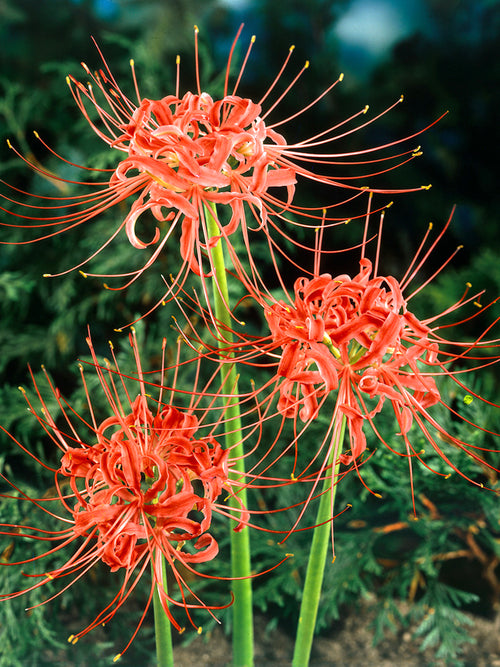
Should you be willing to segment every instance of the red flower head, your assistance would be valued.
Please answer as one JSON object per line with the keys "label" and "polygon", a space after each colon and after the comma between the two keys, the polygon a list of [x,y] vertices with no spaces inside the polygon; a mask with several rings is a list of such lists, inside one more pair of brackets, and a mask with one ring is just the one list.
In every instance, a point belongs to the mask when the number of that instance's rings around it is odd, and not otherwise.
{"label": "red flower head", "polygon": [[[404,447],[400,454],[423,461],[421,452],[414,449],[410,432],[413,422],[417,424],[432,447],[455,471],[460,473],[436,439],[436,435],[458,447],[483,464],[483,460],[474,447],[449,434],[434,418],[431,408],[438,403],[447,407],[440,395],[436,381],[441,376],[447,376],[468,392],[476,396],[460,379],[463,373],[479,368],[498,362],[500,356],[478,357],[478,352],[499,347],[499,340],[487,341],[484,336],[498,319],[472,343],[461,343],[448,340],[441,336],[439,324],[439,319],[470,302],[476,301],[480,295],[467,296],[470,285],[460,300],[438,315],[419,319],[408,307],[409,300],[434,278],[435,274],[407,297],[405,291],[448,227],[451,215],[447,225],[421,258],[425,239],[403,279],[399,281],[391,276],[380,276],[364,254],[364,243],[359,273],[355,276],[323,274],[297,280],[290,301],[274,301],[265,305],[265,315],[271,332],[272,346],[282,350],[277,371],[279,391],[278,408],[285,417],[299,418],[305,422],[315,419],[330,393],[335,391],[336,400],[332,421],[346,418],[351,450],[340,455],[340,462],[354,465],[366,448],[365,428],[369,424],[380,439],[374,418],[388,400],[392,406]],[[458,363],[469,364],[469,368],[454,370]]]}
{"label": "red flower head", "polygon": [[[72,582],[101,560],[112,572],[123,571],[123,582],[116,596],[87,628],[69,638],[73,643],[94,627],[109,620],[128,597],[145,571],[151,566],[153,574],[149,597],[135,635],[156,591],[166,614],[176,628],[181,629],[171,610],[172,605],[183,606],[191,620],[189,608],[208,608],[195,595],[176,566],[176,561],[191,571],[193,564],[211,560],[218,553],[218,544],[210,532],[213,510],[235,517],[237,530],[241,530],[249,515],[243,506],[230,510],[219,501],[222,491],[237,499],[233,490],[237,484],[229,475],[234,466],[230,451],[223,449],[212,434],[216,425],[202,425],[204,417],[196,415],[196,391],[192,394],[191,405],[183,410],[162,401],[162,391],[153,411],[147,396],[134,333],[131,338],[137,363],[140,390],[134,399],[129,393],[125,376],[99,365],[90,341],[88,340],[101,386],[113,415],[97,424],[82,368],[82,375],[91,416],[90,424],[66,402],[54,386],[49,384],[62,412],[60,419],[55,419],[35,384],[42,409],[38,414],[27,397],[30,409],[62,453],[59,469],[53,469],[57,494],[55,498],[31,499],[1,475],[25,500],[54,517],[59,517],[54,501],[59,501],[61,516],[67,527],[60,531],[49,532],[35,526],[2,526],[2,534],[17,535],[48,542],[51,546],[46,555],[52,554],[76,541],[74,551],[65,564],[54,570],[37,576],[38,582],[23,591],[1,595],[3,599],[13,598],[55,579],[71,576]],[[166,593],[162,556],[181,591],[181,602]],[[80,438],[81,425],[89,430],[90,438]],[[29,563],[43,557],[37,556],[20,562]],[[61,419],[67,423],[66,433],[59,424]],[[194,601],[186,602],[186,591]],[[171,389],[173,399],[177,390]]]}
{"label": "red flower head", "polygon": [[[354,128],[335,134],[337,130],[367,111],[366,107],[349,119],[295,144],[289,144],[277,128],[308,110],[342,80],[342,75],[316,99],[289,118],[270,124],[267,118],[307,67],[308,62],[282,94],[264,111],[262,105],[281,77],[292,53],[291,49],[278,75],[258,103],[236,94],[253,43],[252,39],[233,90],[229,92],[228,81],[232,58],[241,27],[229,55],[223,97],[217,100],[201,90],[198,69],[197,29],[195,30],[197,90],[180,96],[178,82],[176,92],[154,101],[140,96],[132,64],[137,103],[131,101],[119,87],[107,65],[93,75],[87,66],[83,66],[94,85],[82,83],[69,76],[68,82],[77,105],[97,135],[118,153],[118,164],[101,183],[76,183],[90,188],[90,194],[64,198],[29,206],[46,212],[46,217],[14,214],[29,221],[31,227],[48,230],[39,238],[46,238],[89,222],[107,209],[133,197],[129,212],[109,237],[101,241],[93,257],[123,229],[132,245],[139,249],[155,246],[141,270],[123,273],[133,280],[154,262],[175,230],[181,226],[180,251],[185,267],[202,274],[213,269],[208,251],[221,236],[226,238],[233,263],[241,278],[247,278],[229,240],[238,228],[242,228],[243,240],[249,252],[249,227],[245,222],[244,204],[257,222],[257,228],[269,234],[271,229],[284,235],[284,223],[297,224],[286,218],[285,213],[302,216],[305,222],[316,225],[319,218],[316,210],[302,209],[292,203],[297,177],[347,189],[351,200],[364,192],[368,178],[394,168],[420,154],[418,147],[390,157],[372,158],[374,151],[388,148],[400,141],[348,154],[316,150],[359,129]],[[333,176],[309,169],[313,162],[322,167],[345,163],[350,157],[354,164],[376,165],[357,177]],[[145,211],[150,211],[158,223],[152,238],[143,240],[136,231],[137,222]],[[227,205],[232,213],[229,222],[223,223],[214,208],[217,204]],[[40,166],[29,164],[44,177],[54,177]],[[86,105],[97,111],[99,122],[93,121]],[[332,214],[328,222],[335,224],[346,219]],[[281,199],[274,193],[285,188],[287,194]],[[248,251],[254,281],[256,276],[253,260]],[[182,285],[182,270],[174,282]],[[10,203],[23,204],[5,196]],[[62,183],[75,183],[60,177]],[[373,122],[380,114],[360,126]],[[362,179],[362,187],[354,184]]]}
{"label": "red flower head", "polygon": [[[499,340],[486,340],[487,333],[498,321],[499,317],[476,340],[467,343],[448,340],[440,333],[453,324],[438,325],[440,319],[479,298],[480,294],[468,295],[470,284],[461,299],[438,315],[420,318],[409,308],[410,299],[423,289],[451,259],[446,260],[441,268],[408,296],[407,289],[443,235],[452,217],[428,250],[423,249],[432,225],[402,280],[378,274],[378,249],[375,267],[364,255],[367,235],[366,229],[358,275],[333,275],[319,272],[321,249],[316,250],[314,274],[296,279],[293,294],[286,294],[286,299],[276,299],[268,293],[257,292],[252,295],[262,308],[270,331],[269,337],[251,339],[245,334],[234,332],[235,342],[225,350],[246,364],[267,367],[272,365],[262,357],[267,353],[272,360],[277,359],[275,373],[265,385],[256,391],[262,396],[262,404],[271,405],[270,399],[277,396],[277,408],[283,418],[304,421],[302,428],[297,424],[294,445],[300,447],[302,436],[310,422],[322,414],[331,416],[324,440],[313,453],[313,461],[322,461],[319,476],[333,470],[327,462],[335,451],[333,460],[357,468],[367,447],[365,432],[369,427],[390,450],[397,451],[397,444],[385,442],[376,426],[376,416],[387,402],[391,404],[397,423],[402,446],[397,453],[408,458],[410,465],[415,458],[426,465],[420,446],[416,450],[411,429],[415,423],[433,448],[452,469],[461,474],[438,440],[452,443],[482,464],[488,465],[475,447],[451,435],[435,418],[432,407],[438,403],[448,408],[457,419],[462,417],[442,399],[438,386],[439,377],[448,377],[469,394],[489,404],[461,382],[463,374],[497,363],[500,355],[491,353],[500,347]],[[349,449],[341,452],[338,440],[344,419],[349,433]],[[300,475],[293,471],[294,479],[311,479],[311,461]],[[276,437],[275,443],[282,457],[283,447]],[[273,412],[266,406],[266,418]]]}

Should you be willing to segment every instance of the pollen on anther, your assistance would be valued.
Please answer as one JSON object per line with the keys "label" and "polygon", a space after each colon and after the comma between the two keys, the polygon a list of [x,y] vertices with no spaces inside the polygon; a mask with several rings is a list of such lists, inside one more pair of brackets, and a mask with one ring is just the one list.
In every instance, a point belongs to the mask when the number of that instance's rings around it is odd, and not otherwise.
{"label": "pollen on anther", "polygon": [[197,25],[195,23],[194,28],[195,33],[199,33],[199,29]]}
{"label": "pollen on anther", "polygon": [[343,72],[339,74],[338,81],[341,82],[342,82],[344,78],[344,74]]}
{"label": "pollen on anther", "polygon": [[122,654],[120,653],[115,656],[114,655],[113,662],[116,662],[121,658]]}
{"label": "pollen on anther", "polygon": [[309,68],[310,64],[309,60],[306,60],[305,64],[304,65],[304,69],[305,69]]}
{"label": "pollen on anther", "polygon": [[289,49],[290,53],[291,52],[295,49],[295,45],[291,45]]}
{"label": "pollen on anther", "polygon": [[135,64],[135,63],[134,59],[130,59],[129,63],[131,68],[134,68]]}
{"label": "pollen on anther", "polygon": [[201,635],[202,633],[202,626],[199,626],[197,629],[197,634]]}
{"label": "pollen on anther", "polygon": [[80,273],[82,277],[86,278],[88,277],[86,273],[80,270],[79,269],[79,273]]}
{"label": "pollen on anther", "polygon": [[367,104],[364,108],[362,112],[364,114],[366,114],[369,109],[369,105]]}
{"label": "pollen on anther", "polygon": [[403,102],[404,98],[404,95],[402,94],[399,99],[399,102]]}
{"label": "pollen on anther", "polygon": [[423,185],[422,184],[421,189],[428,190],[432,187],[432,184],[427,184],[429,185]]}
{"label": "pollen on anther", "polygon": [[466,282],[466,287],[470,289],[472,286],[473,285],[469,282]]}
{"label": "pollen on anther", "polygon": [[48,273],[44,273],[42,277],[46,278],[48,277],[52,277],[52,274]]}

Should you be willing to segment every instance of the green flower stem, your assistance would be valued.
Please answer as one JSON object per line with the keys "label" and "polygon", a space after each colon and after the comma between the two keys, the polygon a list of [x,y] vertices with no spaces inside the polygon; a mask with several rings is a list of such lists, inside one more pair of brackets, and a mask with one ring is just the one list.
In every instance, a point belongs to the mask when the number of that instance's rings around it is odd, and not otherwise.
{"label": "green flower stem", "polygon": [[[161,604],[160,598],[156,588],[153,595],[154,620],[156,644],[157,664],[158,667],[173,667],[174,663],[171,626],[170,621]],[[167,590],[165,560],[163,555],[160,555],[162,566],[165,593]],[[153,566],[151,563],[152,575],[154,578]]]}
{"label": "green flower stem", "polygon": [[[232,590],[234,595],[233,612],[233,666],[238,667],[253,667],[253,623],[251,571],[249,529],[245,526],[242,531],[237,533],[231,529],[231,563],[233,582]],[[226,363],[221,369],[221,374],[224,378],[223,391],[228,396],[226,403],[227,432],[225,438],[226,447],[231,449],[235,458],[239,459],[239,471],[244,473],[243,446],[242,442],[240,408],[239,403],[230,396],[238,393],[237,372],[234,364],[229,370]],[[228,309],[229,298],[223,246],[221,239],[210,251],[212,262],[214,268],[213,285],[215,316],[225,329],[224,335],[228,343],[232,343],[231,326],[231,316]],[[215,218],[215,205],[213,208],[205,207],[208,233],[211,238],[220,234]],[[238,495],[244,506],[248,505],[245,488]],[[231,506],[240,507],[235,500],[230,500]],[[224,347],[227,343],[220,341],[219,346]]]}
{"label": "green flower stem", "polygon": [[[326,477],[324,482],[316,519],[316,526],[313,530],[313,536],[303,592],[294,650],[292,667],[306,667],[309,662],[322,586],[331,531],[332,508],[334,507],[337,485],[332,483],[332,477]],[[339,443],[343,442],[346,423],[345,417],[343,417],[338,442],[334,442],[328,463],[332,465],[335,454],[339,452]],[[339,461],[335,466],[333,481],[338,479]]]}

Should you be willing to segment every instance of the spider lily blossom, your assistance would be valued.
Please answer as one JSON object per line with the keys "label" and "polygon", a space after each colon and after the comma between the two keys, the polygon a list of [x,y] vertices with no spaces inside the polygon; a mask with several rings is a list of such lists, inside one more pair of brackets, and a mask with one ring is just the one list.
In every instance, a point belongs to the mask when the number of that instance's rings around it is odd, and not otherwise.
{"label": "spider lily blossom", "polygon": [[[196,608],[211,610],[223,607],[208,607],[194,593],[177,564],[194,573],[193,565],[215,558],[219,547],[210,530],[214,510],[234,518],[234,530],[241,530],[249,517],[245,507],[228,508],[224,502],[230,495],[238,501],[236,493],[239,484],[231,475],[236,463],[212,434],[217,425],[206,423],[209,412],[198,408],[198,398],[194,392],[187,407],[177,407],[172,403],[186,395],[178,396],[174,387],[169,388],[170,400],[162,401],[167,388],[160,388],[158,400],[154,402],[147,393],[135,336],[133,331],[130,337],[137,365],[137,377],[131,383],[137,390],[136,396],[130,392],[130,378],[120,374],[119,369],[99,365],[89,338],[95,369],[111,415],[99,423],[96,418],[83,368],[81,373],[88,401],[89,418],[79,415],[46,377],[61,413],[54,415],[35,383],[35,389],[42,408],[38,412],[24,391],[30,410],[61,452],[60,465],[55,469],[43,464],[54,476],[55,497],[30,498],[1,474],[2,479],[17,492],[9,497],[31,502],[34,510],[40,510],[61,521],[65,527],[59,530],[48,531],[35,525],[16,526],[0,524],[0,534],[46,541],[48,545],[47,553],[8,565],[29,564],[73,546],[73,552],[65,563],[52,571],[26,575],[37,581],[24,590],[0,595],[0,599],[14,598],[54,580],[70,578],[60,593],[101,561],[112,571],[123,573],[122,583],[116,595],[86,628],[68,640],[73,643],[97,625],[108,622],[131,594],[147,569],[152,569],[152,581],[145,609],[125,651],[137,633],[156,590],[166,615],[177,629],[182,629],[171,610],[175,607],[184,608],[191,623],[190,610]],[[166,590],[165,569],[178,588],[181,597],[171,596]],[[18,443],[23,450],[41,463],[26,447]]]}
{"label": "spider lily blossom", "polygon": [[[463,375],[499,362],[500,339],[487,340],[488,332],[499,322],[499,317],[471,343],[449,340],[443,336],[446,329],[466,322],[496,303],[498,299],[455,324],[440,324],[444,317],[478,300],[481,294],[469,295],[470,284],[459,300],[437,315],[420,318],[409,308],[410,300],[425,288],[448,263],[457,251],[451,255],[433,275],[407,295],[410,286],[450,224],[451,217],[433,242],[426,248],[432,224],[402,280],[378,274],[378,249],[375,265],[365,255],[366,229],[358,272],[355,276],[320,273],[321,249],[317,248],[313,274],[295,280],[293,292],[280,299],[261,293],[251,294],[261,307],[270,332],[267,337],[250,339],[241,332],[230,351],[241,363],[275,369],[270,380],[260,390],[264,402],[276,397],[278,410],[284,418],[296,421],[296,446],[300,447],[300,438],[320,413],[331,417],[324,439],[311,458],[320,463],[320,474],[324,475],[332,448],[338,449],[339,422],[346,420],[349,446],[335,456],[335,460],[352,467],[359,467],[367,448],[366,431],[370,428],[379,440],[392,451],[408,459],[410,470],[414,459],[429,467],[420,446],[416,447],[412,425],[418,427],[434,452],[438,454],[451,469],[477,484],[481,483],[467,477],[456,466],[442,442],[451,443],[475,459],[479,465],[496,470],[481,454],[481,448],[462,441],[449,432],[436,420],[432,409],[437,403],[447,407],[455,418],[463,419],[440,395],[439,380],[447,376],[464,392],[496,407],[464,384]],[[386,404],[391,404],[397,424],[399,440],[386,442],[377,427],[377,416]],[[495,436],[499,435],[471,422],[471,425]],[[310,465],[294,479],[311,472]]]}
{"label": "spider lily blossom", "polygon": [[[421,189],[393,190],[366,188],[367,179],[395,168],[421,154],[418,146],[393,155],[372,156],[418,135],[351,153],[335,152],[325,147],[371,123],[398,104],[402,98],[382,113],[353,127],[359,117],[367,112],[368,106],[351,117],[304,140],[290,145],[280,128],[310,109],[341,80],[341,76],[314,100],[288,118],[270,123],[268,117],[290,91],[308,65],[304,66],[272,104],[265,109],[264,103],[282,78],[293,51],[293,46],[278,74],[258,103],[238,95],[237,90],[254,41],[253,37],[233,88],[229,89],[229,78],[234,51],[241,32],[240,28],[229,53],[223,96],[218,100],[200,89],[197,28],[195,32],[197,92],[179,93],[179,57],[176,92],[155,100],[141,97],[132,60],[131,64],[137,102],[132,101],[121,89],[103,58],[103,68],[94,73],[83,63],[84,70],[93,83],[85,84],[70,76],[68,83],[76,103],[92,129],[118,155],[115,169],[94,170],[105,178],[100,182],[71,181],[57,176],[59,183],[86,187],[90,193],[64,197],[42,197],[34,204],[26,204],[4,194],[3,199],[11,204],[26,206],[26,213],[12,213],[27,227],[41,233],[38,238],[20,242],[29,243],[85,225],[107,210],[123,202],[130,204],[129,211],[93,254],[73,268],[80,268],[112,241],[123,229],[131,244],[139,250],[150,249],[149,257],[140,269],[117,274],[128,278],[127,285],[154,263],[175,231],[180,228],[180,252],[184,268],[176,274],[174,285],[182,285],[182,277],[190,270],[208,276],[213,269],[209,250],[222,237],[226,238],[231,259],[240,278],[248,278],[229,238],[240,228],[250,261],[252,277],[256,278],[249,245],[249,219],[254,219],[257,230],[287,235],[284,224],[318,224],[321,209],[303,209],[293,203],[296,182],[299,177],[348,191],[347,202],[361,195],[367,189],[380,192],[403,192]],[[148,211],[154,216],[156,226],[151,238],[143,238],[137,229],[140,218]],[[333,166],[362,165],[366,173],[355,176],[329,175]],[[330,205],[329,223],[333,225],[346,219],[333,213],[342,202]],[[54,174],[23,158],[36,172],[53,180]],[[218,233],[208,232],[207,209],[216,221]],[[218,203],[229,208],[228,222],[214,210]],[[40,218],[32,212],[36,208],[44,212]],[[48,150],[59,156],[36,135]],[[24,195],[30,195],[11,186],[13,190]],[[24,226],[2,222],[6,226]]]}

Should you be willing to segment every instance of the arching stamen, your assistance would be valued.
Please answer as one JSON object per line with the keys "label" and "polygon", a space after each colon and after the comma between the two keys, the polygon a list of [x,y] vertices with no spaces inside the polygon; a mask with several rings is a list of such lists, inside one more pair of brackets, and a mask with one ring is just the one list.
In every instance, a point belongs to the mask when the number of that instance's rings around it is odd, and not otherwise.
{"label": "arching stamen", "polygon": [[247,51],[245,56],[237,79],[232,93],[233,97],[235,95],[239,84],[246,66],[252,47],[256,40],[256,36],[254,34],[251,38]]}
{"label": "arching stamen", "polygon": [[234,39],[230,50],[226,67],[225,81],[224,86],[224,97],[226,97],[228,93],[228,85],[230,73],[231,63],[234,53],[237,42],[240,36],[244,26],[243,22],[239,28]]}
{"label": "arching stamen", "polygon": [[198,38],[199,29],[196,24],[194,27],[194,33],[195,55],[195,63],[196,83],[197,87],[198,95],[201,95],[200,77],[199,66]]}

